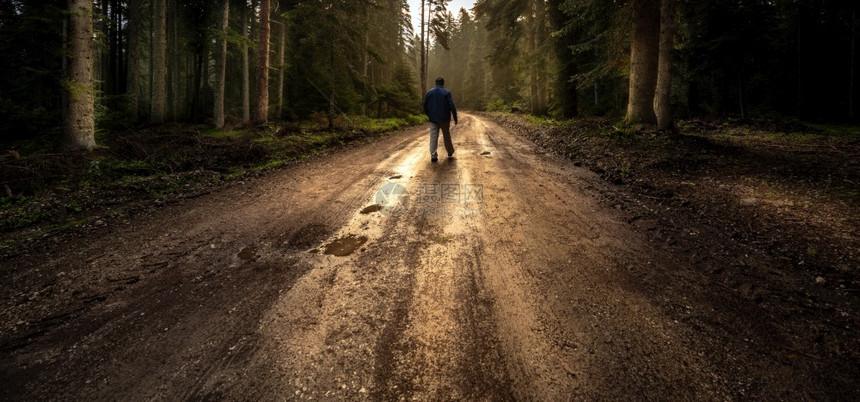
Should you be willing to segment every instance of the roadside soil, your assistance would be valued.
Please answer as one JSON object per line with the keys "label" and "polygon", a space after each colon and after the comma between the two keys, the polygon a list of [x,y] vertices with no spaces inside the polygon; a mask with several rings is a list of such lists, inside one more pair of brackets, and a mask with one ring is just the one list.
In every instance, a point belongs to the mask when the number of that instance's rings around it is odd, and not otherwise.
{"label": "roadside soil", "polygon": [[[318,123],[306,123],[302,126],[289,122],[280,124],[278,129],[227,127],[222,131],[213,131],[202,125],[169,124],[131,128],[108,132],[99,141],[101,146],[92,151],[52,153],[34,148],[35,144],[45,145],[38,140],[15,145],[22,147],[23,157],[16,151],[0,152],[0,189],[6,197],[0,198],[0,253],[16,253],[29,247],[29,243],[67,231],[97,227],[154,211],[167,204],[204,195],[246,178],[267,174],[272,168],[327,154],[333,150],[360,145],[386,135],[391,126],[364,127],[348,127],[338,124],[334,132],[323,130]],[[390,124],[407,124],[402,121]]]}
{"label": "roadside soil", "polygon": [[[840,226],[805,225],[808,232],[821,237],[813,263],[781,252],[803,221],[777,226],[730,208],[716,211],[681,192],[660,195],[661,188],[640,174],[636,186],[590,170],[591,164],[554,155],[555,149],[526,138],[534,129],[505,121],[505,129],[485,116],[465,115],[453,129],[456,157],[431,164],[426,149],[427,129],[419,128],[299,164],[167,206],[151,214],[47,238],[1,259],[0,398],[7,400],[60,399],[323,399],[577,399],[855,399],[860,393],[856,204],[824,204],[847,216]],[[838,229],[843,252],[823,245],[836,236],[826,229]],[[789,237],[756,231],[760,227],[785,230]],[[770,204],[750,201],[749,208]]]}

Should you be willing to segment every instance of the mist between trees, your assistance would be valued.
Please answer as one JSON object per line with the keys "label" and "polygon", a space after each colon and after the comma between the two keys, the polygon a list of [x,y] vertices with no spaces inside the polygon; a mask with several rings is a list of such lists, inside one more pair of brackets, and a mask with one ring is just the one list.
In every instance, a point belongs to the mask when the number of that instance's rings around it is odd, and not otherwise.
{"label": "mist between trees", "polygon": [[[41,135],[64,135],[68,148],[93,148],[95,130],[137,123],[182,122],[248,124],[309,119],[310,114],[396,116],[420,113],[421,95],[441,74],[461,109],[519,111],[563,117],[607,115],[670,129],[674,118],[741,116],[836,121],[852,121],[857,113],[856,52],[858,2],[846,0],[618,0],[478,0],[472,10],[449,10],[445,0],[423,1],[419,9],[410,9],[406,0],[298,1],[258,0],[6,0],[0,3],[0,126],[4,142]],[[412,26],[411,15],[420,15],[420,26]]]}

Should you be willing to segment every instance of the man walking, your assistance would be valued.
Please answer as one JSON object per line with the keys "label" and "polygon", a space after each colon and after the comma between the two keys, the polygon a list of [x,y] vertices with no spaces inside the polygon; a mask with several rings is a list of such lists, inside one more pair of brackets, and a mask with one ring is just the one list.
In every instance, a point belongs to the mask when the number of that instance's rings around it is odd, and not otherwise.
{"label": "man walking", "polygon": [[457,112],[450,91],[444,88],[444,79],[438,76],[435,80],[436,86],[428,91],[424,100],[424,110],[430,122],[430,142],[431,162],[438,162],[437,152],[439,132],[441,128],[445,148],[448,153],[449,158],[453,157],[454,149],[450,133],[450,123],[452,115],[455,126],[457,123]]}

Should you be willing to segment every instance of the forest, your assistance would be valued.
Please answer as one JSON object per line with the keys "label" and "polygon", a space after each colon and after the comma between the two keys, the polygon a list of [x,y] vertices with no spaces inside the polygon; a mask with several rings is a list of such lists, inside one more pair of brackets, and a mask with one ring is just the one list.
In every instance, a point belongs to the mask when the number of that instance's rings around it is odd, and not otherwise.
{"label": "forest", "polygon": [[[421,95],[441,74],[462,109],[519,111],[562,118],[591,115],[624,117],[635,122],[658,123],[663,130],[676,118],[762,118],[833,122],[852,122],[857,114],[856,45],[858,19],[856,2],[848,0],[714,0],[704,1],[478,0],[473,9],[448,10],[447,0],[422,0],[420,9],[411,9],[405,0],[307,1],[102,0],[77,2],[10,0],[0,4],[0,70],[0,128],[5,142],[34,137],[63,138],[67,148],[93,148],[95,132],[130,124],[172,122],[205,123],[219,129],[227,122],[238,124],[307,120],[316,113],[331,120],[336,115],[401,116],[420,113]],[[412,26],[412,15],[420,15],[418,26]]]}
{"label": "forest", "polygon": [[0,0],[0,400],[11,400],[567,400],[860,400],[860,64],[857,59],[860,0],[211,0]]}

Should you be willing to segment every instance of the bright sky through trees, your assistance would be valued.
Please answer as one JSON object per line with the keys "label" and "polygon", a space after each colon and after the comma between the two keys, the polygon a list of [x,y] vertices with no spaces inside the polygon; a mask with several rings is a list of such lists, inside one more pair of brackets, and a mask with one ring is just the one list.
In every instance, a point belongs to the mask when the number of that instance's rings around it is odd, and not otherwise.
{"label": "bright sky through trees", "polygon": [[[408,0],[409,4],[413,27],[416,33],[420,31],[420,14],[421,0]],[[474,7],[475,1],[473,0],[451,0],[448,4],[448,10],[457,17],[460,7],[470,11]]]}

